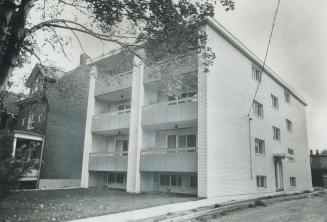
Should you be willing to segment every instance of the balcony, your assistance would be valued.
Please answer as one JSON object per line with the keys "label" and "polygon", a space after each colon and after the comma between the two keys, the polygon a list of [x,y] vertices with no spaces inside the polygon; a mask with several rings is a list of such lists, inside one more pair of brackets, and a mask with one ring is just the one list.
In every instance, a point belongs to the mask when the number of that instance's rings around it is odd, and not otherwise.
{"label": "balcony", "polygon": [[197,122],[198,108],[197,97],[193,97],[191,98],[186,98],[173,101],[170,101],[158,104],[151,105],[143,108],[143,114],[142,125],[146,126],[147,125],[154,125],[165,124],[174,123],[172,124],[181,123],[191,123],[193,124]]}
{"label": "balcony", "polygon": [[113,153],[102,152],[98,152],[96,153],[90,153],[89,162],[89,171],[109,171],[116,172],[114,171],[121,172],[126,172],[127,170],[127,164],[128,158],[127,153],[119,153],[111,152]]}
{"label": "balcony", "polygon": [[111,77],[104,82],[97,81],[96,83],[95,90],[95,96],[99,96],[121,90],[130,88],[132,85],[132,72],[130,71],[128,72],[122,73]]}
{"label": "balcony", "polygon": [[192,173],[197,172],[197,148],[182,148],[170,149],[164,148],[162,149],[148,149],[142,150],[141,155],[140,167],[140,171],[147,172],[183,172]]}
{"label": "balcony", "polygon": [[112,133],[114,134],[121,130],[125,130],[129,128],[130,120],[130,110],[125,110],[123,111],[107,113],[104,113],[93,116],[92,127],[92,132],[95,133],[101,133],[106,135],[110,135]]}

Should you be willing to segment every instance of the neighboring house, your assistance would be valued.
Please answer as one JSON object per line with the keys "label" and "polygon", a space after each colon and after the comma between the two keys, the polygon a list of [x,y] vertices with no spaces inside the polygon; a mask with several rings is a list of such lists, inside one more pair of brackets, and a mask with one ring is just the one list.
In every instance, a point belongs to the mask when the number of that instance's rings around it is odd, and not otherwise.
{"label": "neighboring house", "polygon": [[[292,192],[312,189],[307,133],[305,108],[307,104],[294,90],[268,67],[261,73],[262,62],[215,20],[208,18],[205,28],[208,38],[208,45],[217,54],[208,74],[201,65],[203,56],[185,56],[183,65],[174,69],[175,75],[183,75],[183,79],[196,78],[196,84],[192,90],[181,92],[180,96],[173,98],[164,93],[160,75],[156,75],[154,70],[132,55],[126,55],[126,65],[119,62],[122,56],[119,50],[107,56],[93,61],[99,66],[97,76],[91,75],[88,94],[85,129],[83,162],[81,187],[104,186],[120,188],[132,193],[147,192],[170,192],[195,194],[201,197],[233,199],[269,195],[281,192]],[[249,116],[248,114],[258,83],[260,87]],[[102,68],[101,64],[106,64],[106,69]],[[73,118],[69,111],[68,117]]]}
{"label": "neighboring house", "polygon": [[46,126],[47,113],[48,109],[47,101],[44,93],[46,89],[56,82],[63,74],[60,72],[53,73],[45,70],[41,65],[37,64],[33,69],[26,83],[26,85],[30,90],[29,94],[15,103],[18,108],[18,116],[15,128],[11,133],[14,138],[13,149],[13,155],[16,156],[16,148],[23,146],[34,146],[35,151],[30,158],[36,160],[37,164],[33,167],[32,171],[21,180],[22,187],[27,188],[37,188],[40,177],[40,171],[42,164],[41,158],[42,159]]}
{"label": "neighboring house", "polygon": [[315,154],[314,154],[312,150],[310,150],[311,168],[312,178],[312,182],[314,187],[326,187],[327,189],[327,154],[321,153],[320,154],[318,149]]}
{"label": "neighboring house", "polygon": [[12,130],[15,128],[17,119],[18,109],[16,105],[15,107],[15,104],[18,100],[18,95],[14,93],[10,92],[9,91],[7,95],[2,99],[0,99],[0,129],[1,131]]}

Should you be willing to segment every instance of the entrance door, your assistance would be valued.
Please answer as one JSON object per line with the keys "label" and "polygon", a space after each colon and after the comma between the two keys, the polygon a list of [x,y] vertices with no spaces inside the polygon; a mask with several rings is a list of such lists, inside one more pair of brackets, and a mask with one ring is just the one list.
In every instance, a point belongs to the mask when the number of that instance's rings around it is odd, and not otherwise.
{"label": "entrance door", "polygon": [[284,190],[283,177],[283,167],[281,158],[276,158],[275,161],[275,173],[276,187],[276,191],[282,191]]}

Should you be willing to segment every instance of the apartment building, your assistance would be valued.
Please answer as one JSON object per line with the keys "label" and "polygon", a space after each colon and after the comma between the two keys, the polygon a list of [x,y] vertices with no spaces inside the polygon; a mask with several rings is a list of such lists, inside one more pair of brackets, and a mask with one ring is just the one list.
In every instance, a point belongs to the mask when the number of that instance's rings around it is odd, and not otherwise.
{"label": "apartment building", "polygon": [[[110,75],[93,67],[94,73],[90,79],[84,142],[83,161],[81,187],[104,186],[121,189],[134,193],[147,192],[171,192],[192,194],[207,198],[226,197],[233,199],[266,195],[282,192],[302,191],[312,188],[305,112],[306,102],[285,82],[267,67],[261,72],[262,62],[231,34],[215,20],[209,18],[204,28],[208,36],[208,45],[216,53],[216,58],[208,73],[203,66],[202,56],[185,55],[184,62],[173,70],[174,74],[181,75],[186,84],[194,84],[186,90],[180,92],[179,96],[171,97],[164,92],[161,75],[135,56],[129,54],[124,65],[118,62],[122,56],[119,50],[93,61],[111,67]],[[260,85],[253,107],[249,113],[255,90]]]}

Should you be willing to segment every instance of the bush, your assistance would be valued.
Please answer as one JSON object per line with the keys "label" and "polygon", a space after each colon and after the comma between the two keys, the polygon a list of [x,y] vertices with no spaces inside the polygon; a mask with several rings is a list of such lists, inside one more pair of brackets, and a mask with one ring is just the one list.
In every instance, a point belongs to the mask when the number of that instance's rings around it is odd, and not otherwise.
{"label": "bush", "polygon": [[0,199],[4,197],[10,191],[17,187],[18,180],[22,178],[25,175],[30,172],[31,168],[35,165],[35,161],[30,159],[31,154],[35,151],[35,147],[23,145],[19,147],[16,147],[15,158],[12,155],[12,150],[13,138],[9,136],[2,136],[0,139]]}

